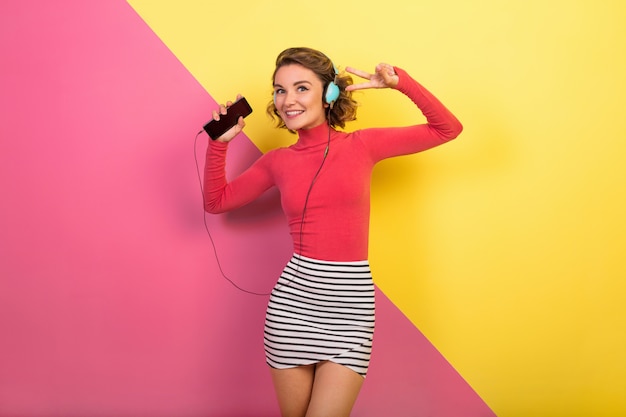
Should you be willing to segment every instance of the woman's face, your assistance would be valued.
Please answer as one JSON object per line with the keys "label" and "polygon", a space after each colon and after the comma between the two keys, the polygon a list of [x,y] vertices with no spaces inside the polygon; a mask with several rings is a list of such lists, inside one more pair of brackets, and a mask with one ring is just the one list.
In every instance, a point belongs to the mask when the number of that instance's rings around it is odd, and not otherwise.
{"label": "woman's face", "polygon": [[326,121],[325,107],[329,106],[322,101],[323,87],[322,82],[313,71],[298,64],[291,64],[280,67],[275,74],[274,85],[274,102],[279,115],[289,130],[309,129],[318,126]]}

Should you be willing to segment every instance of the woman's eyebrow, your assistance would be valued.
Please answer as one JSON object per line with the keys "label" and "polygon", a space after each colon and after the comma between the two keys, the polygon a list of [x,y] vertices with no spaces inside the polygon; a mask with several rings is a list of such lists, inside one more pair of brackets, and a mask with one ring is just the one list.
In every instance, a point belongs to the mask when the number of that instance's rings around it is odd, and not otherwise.
{"label": "woman's eyebrow", "polygon": [[[310,85],[313,84],[309,81],[305,80],[300,80],[302,81],[297,81],[292,84],[295,86],[301,84],[305,84],[305,83]],[[283,88],[283,86],[279,84],[275,83],[274,83],[273,87],[278,87]]]}

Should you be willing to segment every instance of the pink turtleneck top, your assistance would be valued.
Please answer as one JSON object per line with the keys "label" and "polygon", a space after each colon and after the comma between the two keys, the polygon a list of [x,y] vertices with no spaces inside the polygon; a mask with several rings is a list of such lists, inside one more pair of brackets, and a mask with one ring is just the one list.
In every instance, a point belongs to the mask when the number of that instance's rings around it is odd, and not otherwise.
{"label": "pink turtleneck top", "polygon": [[[329,128],[326,123],[311,129],[298,131],[298,140],[294,145],[269,151],[252,164],[246,171],[230,182],[226,181],[225,162],[228,143],[209,141],[206,157],[204,190],[206,212],[218,213],[244,206],[274,185],[280,190],[282,207],[287,219],[295,253],[317,259],[332,261],[346,261],[367,260],[369,227],[371,171],[376,163],[386,158],[420,152],[454,139],[462,130],[462,125],[444,105],[403,70],[395,68],[400,80],[395,88],[408,96],[424,114],[428,123],[405,127],[361,129],[350,133],[330,129],[330,145],[324,161],[325,152],[328,142]],[[312,182],[323,161],[323,166],[311,190],[303,217],[306,197]]]}

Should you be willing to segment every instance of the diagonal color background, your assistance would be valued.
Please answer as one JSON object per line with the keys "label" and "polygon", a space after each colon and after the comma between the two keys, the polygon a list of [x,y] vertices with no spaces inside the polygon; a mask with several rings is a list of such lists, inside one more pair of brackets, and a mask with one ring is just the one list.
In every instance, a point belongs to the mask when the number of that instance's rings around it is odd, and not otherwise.
{"label": "diagonal color background", "polygon": [[[178,415],[274,415],[275,406],[258,342],[265,299],[243,296],[221,278],[203,227],[192,151],[193,138],[214,102],[244,91],[259,109],[266,103],[271,59],[283,47],[302,42],[325,50],[340,64],[368,68],[381,59],[404,67],[441,97],[467,126],[460,141],[442,149],[380,165],[374,179],[372,262],[381,294],[381,318],[371,381],[390,381],[383,391],[368,381],[357,415],[493,415],[465,381],[469,383],[499,416],[620,416],[625,414],[626,334],[624,238],[626,122],[621,115],[626,95],[625,10],[622,2],[529,1],[522,3],[442,1],[437,3],[397,2],[386,7],[347,2],[304,5],[279,2],[207,5],[203,2],[4,1],[0,7],[0,119],[0,231],[0,415]],[[231,253],[228,248],[246,248],[246,263],[225,261],[229,273],[251,289],[266,290],[290,250],[273,194],[251,209],[209,221],[220,253]],[[359,126],[404,123],[412,110],[396,94],[363,94]],[[240,170],[263,151],[291,139],[276,136],[258,111],[247,129],[250,140],[239,141],[230,164]]]}

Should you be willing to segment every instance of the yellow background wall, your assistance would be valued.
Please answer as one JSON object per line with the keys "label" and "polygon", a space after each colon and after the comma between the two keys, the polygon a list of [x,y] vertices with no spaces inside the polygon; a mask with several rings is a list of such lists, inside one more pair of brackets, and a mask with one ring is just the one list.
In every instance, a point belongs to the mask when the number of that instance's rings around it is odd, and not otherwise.
{"label": "yellow background wall", "polygon": [[[262,151],[289,143],[294,137],[276,133],[263,113],[271,91],[270,79],[276,54],[286,47],[305,45],[324,50],[340,68],[350,65],[369,70],[382,60],[402,67],[437,95],[464,122],[465,130],[458,140],[426,153],[384,162],[376,170],[373,182],[371,262],[378,285],[410,318],[499,416],[626,416],[626,260],[626,116],[626,5],[620,1],[533,0],[508,2],[492,0],[473,2],[459,0],[374,2],[331,1],[301,2],[244,0],[227,2],[133,0],[129,2],[217,101],[225,101],[242,92],[256,110],[247,121],[246,133]],[[416,111],[404,96],[391,91],[368,91],[356,96],[362,104],[358,120],[347,129],[413,123]]]}

